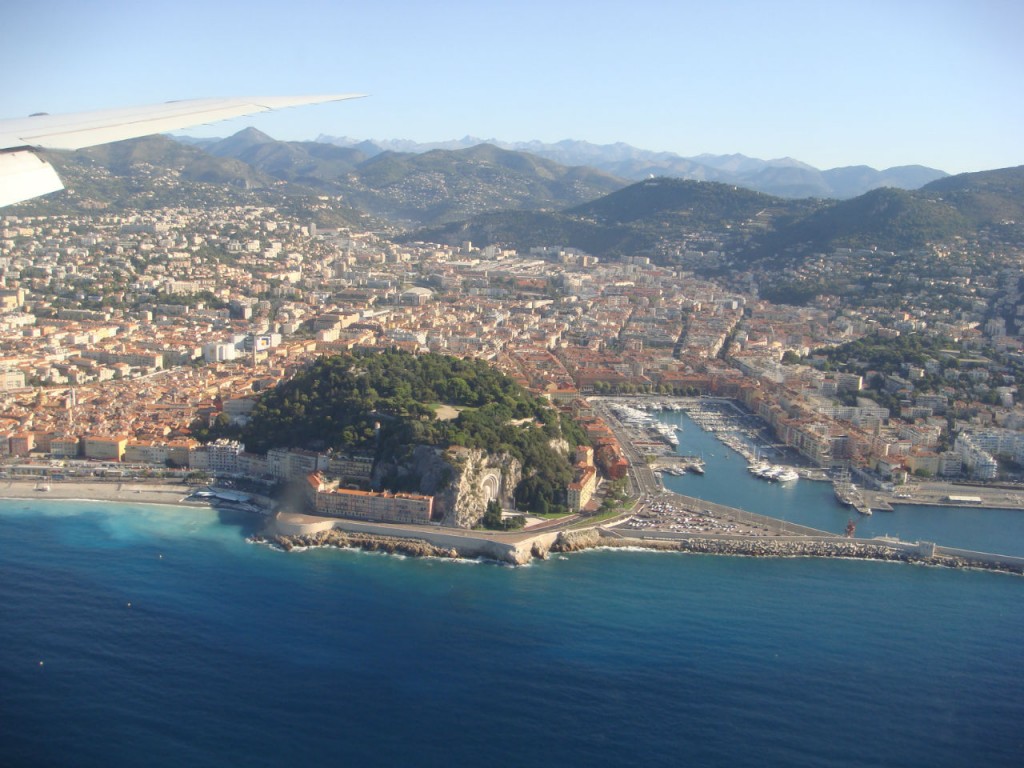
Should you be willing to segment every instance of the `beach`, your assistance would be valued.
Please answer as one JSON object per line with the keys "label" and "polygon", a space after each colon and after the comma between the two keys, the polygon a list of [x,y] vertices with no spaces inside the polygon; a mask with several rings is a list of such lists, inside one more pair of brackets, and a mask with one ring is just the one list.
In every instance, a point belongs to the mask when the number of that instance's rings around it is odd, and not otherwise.
{"label": "beach", "polygon": [[181,483],[131,481],[69,480],[51,481],[44,485],[33,479],[0,481],[0,499],[67,500],[80,500],[109,502],[209,506],[206,501],[186,498],[197,488]]}

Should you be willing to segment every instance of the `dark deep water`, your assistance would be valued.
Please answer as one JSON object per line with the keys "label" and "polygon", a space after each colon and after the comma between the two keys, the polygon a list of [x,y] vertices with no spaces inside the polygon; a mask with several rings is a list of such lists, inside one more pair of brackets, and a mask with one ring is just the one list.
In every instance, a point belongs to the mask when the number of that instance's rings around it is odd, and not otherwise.
{"label": "dark deep water", "polygon": [[0,502],[0,752],[2,765],[148,766],[299,765],[443,765],[1018,766],[1024,745],[1024,580],[1011,576],[878,563],[819,560],[767,560],[597,550],[519,568],[318,550],[286,554],[244,542],[252,518],[222,519],[207,509],[31,501]]}

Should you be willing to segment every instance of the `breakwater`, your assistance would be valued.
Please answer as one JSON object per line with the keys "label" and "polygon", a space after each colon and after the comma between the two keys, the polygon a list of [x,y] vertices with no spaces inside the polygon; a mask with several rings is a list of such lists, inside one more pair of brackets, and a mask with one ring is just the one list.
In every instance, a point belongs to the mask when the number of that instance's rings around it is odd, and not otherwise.
{"label": "breakwater", "polygon": [[1024,575],[1024,558],[1013,557],[938,547],[931,543],[905,542],[886,539],[853,539],[842,537],[754,537],[700,536],[654,533],[637,536],[624,536],[608,529],[589,529],[563,534],[551,547],[552,552],[570,552],[599,547],[610,548],[638,548],[706,554],[757,557],[804,557],[862,559],[924,564],[955,568],[975,568]]}
{"label": "breakwater", "polygon": [[558,536],[557,532],[508,534],[429,526],[404,526],[311,516],[295,513],[278,513],[273,517],[264,534],[252,537],[254,541],[265,542],[287,550],[297,547],[320,546],[353,547],[369,551],[382,551],[408,555],[453,558],[483,559],[518,565],[527,564],[532,558],[545,557]]}
{"label": "breakwater", "polygon": [[253,541],[271,544],[287,551],[300,547],[328,547],[351,548],[417,557],[485,559],[522,566],[535,558],[546,558],[552,553],[569,553],[598,548],[639,549],[732,556],[786,558],[841,558],[925,564],[953,568],[975,568],[1024,575],[1024,559],[938,547],[931,543],[904,542],[888,539],[855,539],[825,536],[753,536],[701,535],[667,532],[646,532],[628,536],[616,530],[596,527],[555,533],[507,535],[468,531],[418,530],[299,515],[280,516],[266,533],[252,537]]}

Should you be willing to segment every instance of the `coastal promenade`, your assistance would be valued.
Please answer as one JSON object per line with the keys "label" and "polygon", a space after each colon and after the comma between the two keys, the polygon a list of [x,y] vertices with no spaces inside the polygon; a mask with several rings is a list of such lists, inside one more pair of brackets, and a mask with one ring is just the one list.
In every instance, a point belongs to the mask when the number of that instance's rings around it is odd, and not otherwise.
{"label": "coastal promenade", "polygon": [[106,481],[81,479],[54,481],[43,484],[36,480],[0,480],[0,499],[29,499],[37,501],[56,500],[77,500],[105,502],[208,506],[206,502],[187,498],[196,488],[180,483],[152,482],[114,480]]}

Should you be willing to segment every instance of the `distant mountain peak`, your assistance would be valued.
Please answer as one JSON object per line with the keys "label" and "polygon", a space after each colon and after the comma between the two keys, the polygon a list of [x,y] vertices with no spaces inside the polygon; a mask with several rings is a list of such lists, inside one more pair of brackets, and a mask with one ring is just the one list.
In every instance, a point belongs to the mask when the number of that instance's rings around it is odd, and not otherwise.
{"label": "distant mountain peak", "polygon": [[250,126],[241,130],[234,134],[228,138],[243,139],[250,141],[258,141],[262,143],[272,142],[276,140],[264,132]]}
{"label": "distant mountain peak", "polygon": [[[510,151],[524,152],[571,167],[587,166],[627,180],[639,180],[655,176],[663,176],[704,181],[716,181],[788,198],[826,198],[849,199],[876,188],[888,186],[904,189],[916,189],[929,182],[947,176],[943,171],[919,166],[902,166],[881,171],[862,165],[826,170],[820,170],[791,156],[764,160],[737,153],[717,155],[707,153],[686,157],[671,152],[642,150],[622,142],[595,144],[583,140],[563,139],[553,144],[537,140],[512,142],[466,136],[461,139],[444,142],[419,143],[405,140],[379,140],[370,143],[381,150],[420,154],[440,149],[456,150],[486,144]],[[321,136],[318,140],[343,146],[358,146],[356,139]]]}
{"label": "distant mountain peak", "polygon": [[[571,168],[587,167],[624,180],[633,181],[660,176],[728,184],[787,198],[851,199],[881,186],[912,190],[949,175],[942,171],[917,165],[899,166],[880,171],[863,164],[822,170],[789,156],[765,160],[737,153],[717,155],[707,153],[686,157],[671,152],[642,150],[622,142],[601,145],[575,139],[563,139],[555,143],[546,143],[538,140],[510,142],[467,135],[455,140],[424,143],[407,140],[362,140],[349,137],[333,137],[321,134],[313,144],[327,145],[358,153],[364,159],[389,154],[419,155],[440,151],[458,151],[481,147],[492,148],[478,151],[477,157],[495,157],[493,149],[524,153]],[[283,144],[255,129],[248,128],[224,140],[203,140],[202,146],[212,154],[248,159],[253,152],[268,150],[275,144]],[[288,142],[297,147],[300,142]]]}
{"label": "distant mountain peak", "polygon": [[220,140],[206,147],[207,151],[214,155],[221,156],[237,156],[243,151],[252,147],[277,143],[275,139],[253,127],[247,127],[228,137]]}

